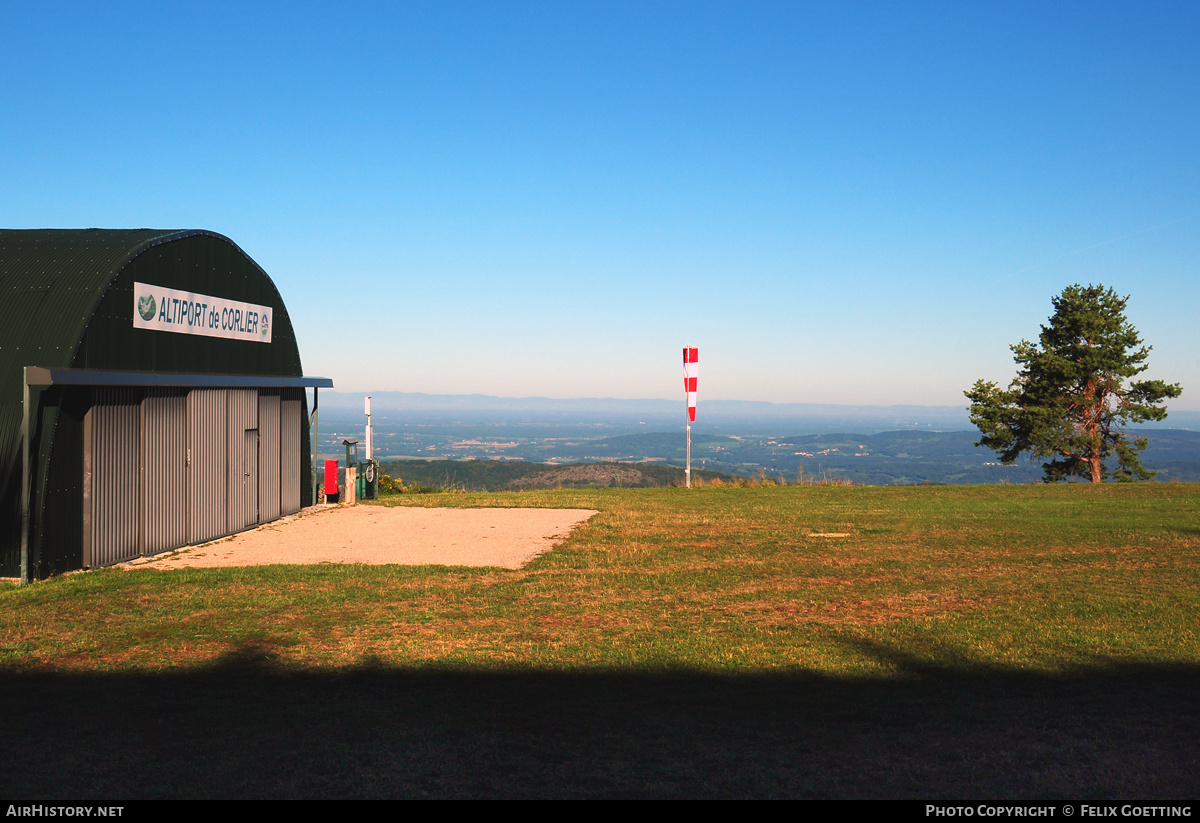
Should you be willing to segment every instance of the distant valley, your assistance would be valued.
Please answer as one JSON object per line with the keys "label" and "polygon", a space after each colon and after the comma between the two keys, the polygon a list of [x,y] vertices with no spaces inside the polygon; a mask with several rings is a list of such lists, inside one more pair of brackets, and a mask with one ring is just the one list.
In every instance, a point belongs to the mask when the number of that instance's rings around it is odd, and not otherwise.
{"label": "distant valley", "polygon": [[[845,479],[857,484],[884,485],[919,484],[1029,483],[1041,480],[1040,461],[1023,461],[1003,467],[993,452],[974,446],[979,432],[968,429],[965,410],[948,407],[849,407],[727,403],[724,412],[714,400],[692,432],[693,469],[748,477],[763,473],[792,483],[797,477]],[[449,399],[420,395],[403,395],[407,408],[374,399],[375,450],[378,460],[485,461],[500,464],[548,464],[551,468],[568,464],[605,462],[680,467],[685,460],[685,438],[679,415],[666,419],[666,406],[679,406],[662,401],[562,401],[541,399],[457,398],[463,405],[454,408]],[[1158,480],[1200,481],[1200,432],[1157,426],[1137,430],[1150,441],[1142,462],[1160,472]],[[344,457],[343,439],[363,440],[362,396],[336,396],[331,403],[321,394],[319,451],[324,457]],[[646,475],[615,469],[604,474],[559,472],[561,484],[662,485],[672,481],[666,474]],[[492,478],[478,488],[501,482],[520,486],[519,476],[531,473],[528,469],[474,469],[466,475]],[[1200,415],[1183,411],[1168,420],[1187,425]]]}

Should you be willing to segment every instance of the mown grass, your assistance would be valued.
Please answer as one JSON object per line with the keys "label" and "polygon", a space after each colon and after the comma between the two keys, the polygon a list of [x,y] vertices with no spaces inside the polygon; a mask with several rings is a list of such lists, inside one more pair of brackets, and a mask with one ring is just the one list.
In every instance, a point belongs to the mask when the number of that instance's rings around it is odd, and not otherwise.
{"label": "mown grass", "polygon": [[[1200,743],[1200,486],[1185,484],[982,487],[794,487],[588,490],[398,497],[390,505],[579,507],[601,511],[560,547],[521,570],[335,565],[158,571],[101,570],[0,592],[0,706],[11,719],[8,762],[28,762],[29,751],[85,726],[109,756],[102,768],[82,743],[0,781],[6,793],[226,796],[354,795],[445,796],[890,796],[1195,794]],[[130,747],[149,750],[205,783],[149,779]],[[196,736],[196,757],[175,750],[173,730]],[[128,707],[135,694],[168,725],[156,725]],[[299,763],[285,747],[325,747]]]}

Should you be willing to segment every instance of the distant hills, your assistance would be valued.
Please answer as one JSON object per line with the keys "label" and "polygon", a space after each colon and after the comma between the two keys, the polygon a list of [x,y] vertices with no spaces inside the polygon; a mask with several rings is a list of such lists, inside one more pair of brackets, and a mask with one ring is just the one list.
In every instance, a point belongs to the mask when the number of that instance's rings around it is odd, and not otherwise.
{"label": "distant hills", "polygon": [[[1042,480],[1041,461],[1023,461],[1004,467],[992,451],[974,445],[979,436],[977,432],[890,431],[873,434],[837,433],[765,438],[694,434],[692,447],[693,467],[749,476],[761,470],[791,481],[799,475],[840,477],[858,484],[881,485],[925,483],[1022,483]],[[633,461],[655,459],[682,466],[685,456],[685,440],[675,433],[652,433],[609,437],[589,441],[573,449],[554,444],[525,452],[533,459]],[[1143,456],[1147,467],[1160,470],[1159,480],[1200,480],[1200,432],[1160,430],[1146,433],[1150,444]]]}
{"label": "distant hills", "polygon": [[[892,431],[873,434],[837,433],[768,438],[694,434],[692,445],[694,473],[750,476],[763,473],[791,483],[799,479],[838,479],[869,485],[1019,483],[1039,482],[1043,477],[1040,461],[1026,460],[1004,467],[992,451],[974,446],[977,432]],[[684,439],[677,434],[659,432],[575,440],[563,438],[530,438],[500,443],[482,443],[472,448],[429,446],[429,459],[401,461],[380,456],[386,466],[393,466],[402,478],[423,484],[492,490],[556,486],[655,486],[681,482],[685,451]],[[1160,430],[1146,433],[1150,444],[1143,454],[1146,467],[1159,470],[1158,480],[1200,481],[1200,432]],[[462,455],[461,459],[444,459],[452,455]]]}
{"label": "distant hills", "polygon": [[[739,473],[748,473],[760,467],[783,475],[798,473],[824,474],[846,478],[857,484],[884,485],[922,483],[942,483],[955,484],[1036,482],[1042,480],[1041,460],[1021,460],[1010,466],[1001,465],[995,452],[974,445],[980,434],[972,431],[944,432],[894,431],[867,435],[847,434],[807,435],[745,442],[725,452],[740,459]],[[1160,430],[1144,432],[1150,443],[1143,455],[1145,466],[1160,470],[1158,480],[1200,481],[1200,432]],[[718,459],[704,465],[728,471],[733,467]]]}
{"label": "distant hills", "polygon": [[[682,485],[686,479],[683,469],[667,465],[602,462],[555,465],[520,462],[432,460],[388,461],[381,464],[382,472],[407,484],[414,482],[424,487],[459,488],[470,491],[509,491],[529,489],[619,487],[645,488]],[[694,471],[693,479],[732,481],[735,476],[709,471]]]}
{"label": "distant hills", "polygon": [[[438,395],[402,392],[374,392],[371,397],[376,421],[401,419],[426,425],[553,426],[600,426],[629,432],[684,428],[684,400],[591,398],[563,399],[536,397],[508,398],[485,395]],[[901,430],[972,431],[965,399],[960,406],[806,404],[729,400],[706,400],[701,393],[697,425],[716,433],[773,435],[801,432],[807,434],[857,432],[868,434]],[[320,393],[320,408],[325,419],[362,421],[364,394],[325,390]],[[1160,427],[1200,430],[1200,412],[1176,411]]]}
{"label": "distant hills", "polygon": [[[557,471],[550,485],[652,485],[673,483],[653,471],[677,471],[684,464],[683,401],[649,400],[517,398],[384,392],[373,395],[376,457],[382,461],[416,459],[454,464],[489,463],[491,467],[438,468],[429,485],[463,485],[469,488],[522,487],[519,478],[543,471]],[[1040,460],[1002,466],[993,452],[974,446],[980,435],[970,425],[965,407],[828,405],[702,400],[693,435],[693,469],[745,476],[763,472],[792,481],[799,475],[846,479],[859,484],[968,483],[1021,483],[1041,481]],[[1146,467],[1160,470],[1159,480],[1200,481],[1200,412],[1173,412],[1165,423],[1136,428],[1151,443],[1143,456]],[[342,439],[363,440],[362,394],[322,391],[320,397],[319,451],[323,457],[343,457]],[[634,469],[564,471],[565,464],[620,463],[639,467]]]}

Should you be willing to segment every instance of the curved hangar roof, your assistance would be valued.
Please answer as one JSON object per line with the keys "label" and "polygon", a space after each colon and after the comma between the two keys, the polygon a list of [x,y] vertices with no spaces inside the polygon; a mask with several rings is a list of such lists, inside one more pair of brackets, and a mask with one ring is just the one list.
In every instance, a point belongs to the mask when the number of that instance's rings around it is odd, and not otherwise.
{"label": "curved hangar roof", "polygon": [[[20,400],[20,366],[156,372],[298,376],[302,373],[297,344],[283,300],[269,276],[230,239],[209,231],[89,230],[0,230],[0,405]],[[163,294],[173,301],[181,292],[203,297],[270,308],[269,335],[220,336],[220,318],[215,329],[196,321],[196,312],[181,313],[179,305],[161,306]],[[130,322],[135,284],[149,285],[158,324],[139,328]],[[237,345],[244,340],[271,344],[254,346]],[[182,331],[178,334],[158,334],[153,331]]]}
{"label": "curved hangar roof", "polygon": [[[326,380],[303,378],[297,343],[284,302],[268,274],[231,240],[213,232],[201,230],[38,229],[34,230],[0,230],[0,514],[7,516],[17,497],[20,480],[20,436],[23,402],[23,367],[35,367],[41,378],[30,383],[105,383],[105,372],[125,372],[119,377],[146,385],[178,383],[182,375],[257,376],[261,385],[332,385]],[[220,385],[200,376],[195,384]]]}

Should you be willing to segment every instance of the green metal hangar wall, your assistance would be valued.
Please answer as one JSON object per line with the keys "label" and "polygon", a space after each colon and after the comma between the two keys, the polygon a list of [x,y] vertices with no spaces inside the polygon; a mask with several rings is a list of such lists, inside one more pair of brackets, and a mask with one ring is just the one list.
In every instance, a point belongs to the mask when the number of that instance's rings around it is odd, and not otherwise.
{"label": "green metal hangar wall", "polygon": [[89,230],[0,230],[0,576],[35,579],[74,569],[102,566],[224,536],[299,510],[311,502],[312,486],[305,388],[332,387],[329,379],[303,377],[296,338],[280,294],[266,273],[230,239],[208,231]]}

